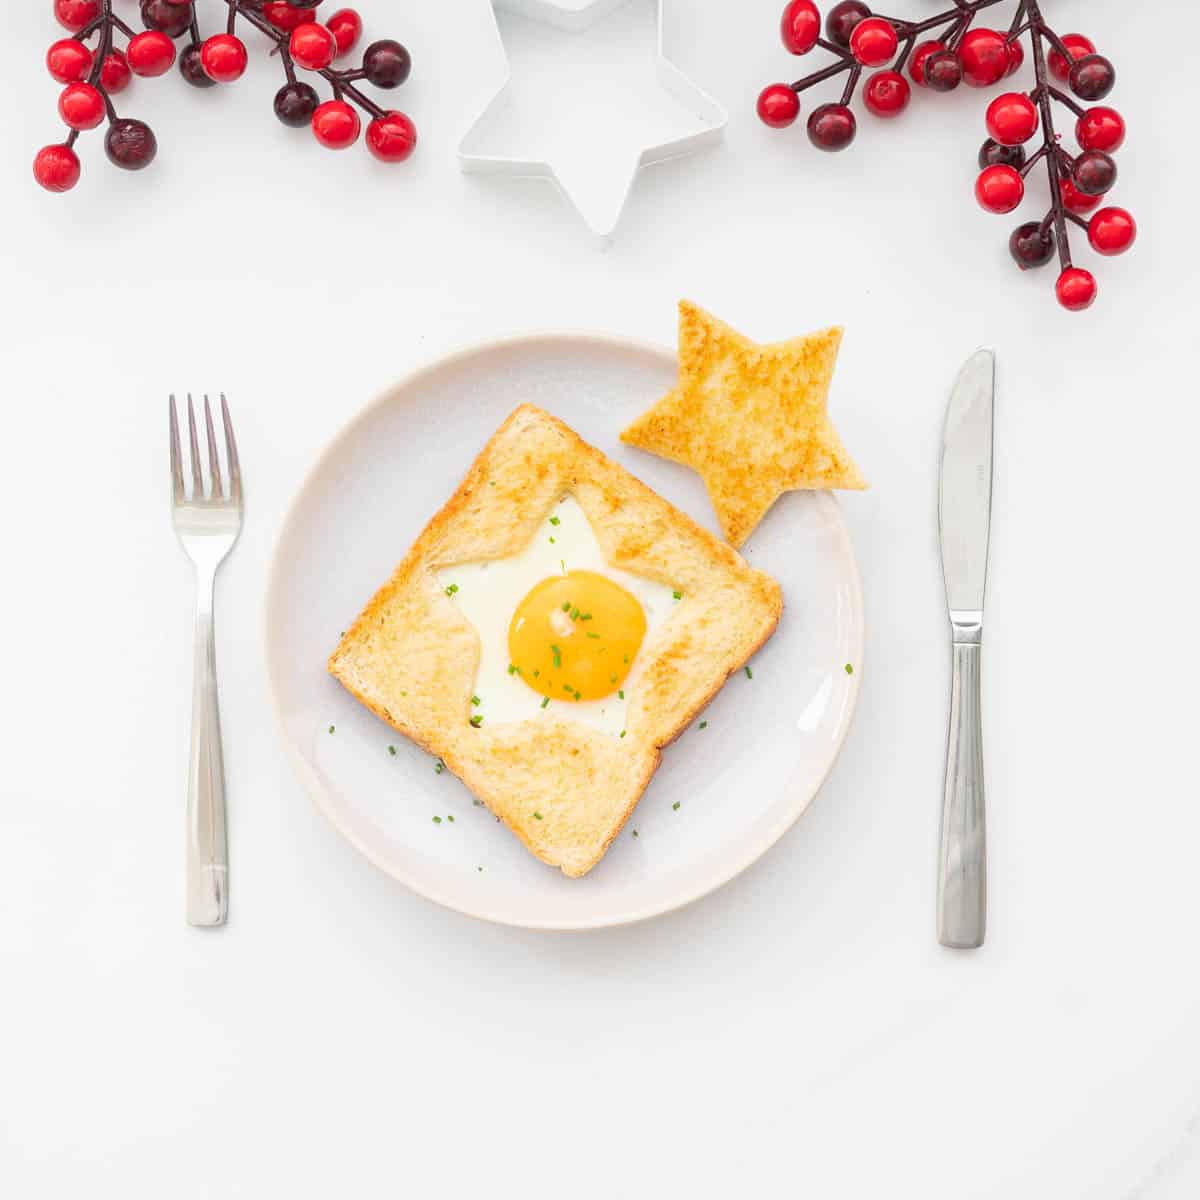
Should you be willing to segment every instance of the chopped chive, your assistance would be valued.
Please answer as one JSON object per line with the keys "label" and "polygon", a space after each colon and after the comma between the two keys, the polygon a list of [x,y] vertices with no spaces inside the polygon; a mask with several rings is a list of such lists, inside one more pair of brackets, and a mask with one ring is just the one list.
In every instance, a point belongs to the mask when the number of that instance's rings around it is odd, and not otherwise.
{"label": "chopped chive", "polygon": [[332,735],[335,731],[335,727],[332,723],[329,727],[328,732]]}
{"label": "chopped chive", "polygon": [[550,696],[545,696],[540,706],[543,710],[547,707],[550,701]]}
{"label": "chopped chive", "polygon": [[478,707],[481,703],[481,699],[476,695],[471,696],[471,705]]}
{"label": "chopped chive", "polygon": [[533,672],[533,677],[536,678],[540,676],[540,669],[535,669]]}
{"label": "chopped chive", "polygon": [[678,811],[681,806],[681,801],[675,801],[672,806],[673,811]]}
{"label": "chopped chive", "polygon": [[557,526],[560,524],[560,520],[557,516],[553,516],[549,518],[550,524]]}
{"label": "chopped chive", "polygon": [[637,829],[633,829],[635,830],[632,830],[632,836],[635,838],[639,837],[639,832]]}
{"label": "chopped chive", "polygon": [[477,869],[478,873],[483,871],[483,867],[478,865]]}
{"label": "chopped chive", "polygon": [[580,691],[576,690],[574,693],[574,698],[576,701],[580,701],[582,697]]}
{"label": "chopped chive", "polygon": [[408,693],[407,692],[402,690],[400,694],[401,694],[402,697],[407,697]]}
{"label": "chopped chive", "polygon": [[589,639],[594,639],[599,640],[601,635],[590,631],[588,631],[586,635]]}
{"label": "chopped chive", "polygon": [[621,730],[619,736],[621,738],[625,738],[626,734],[626,730]]}
{"label": "chopped chive", "polygon": [[455,816],[447,814],[447,820],[451,823],[455,823]]}
{"label": "chopped chive", "polygon": [[553,536],[549,536],[549,543],[553,545],[554,544],[556,544],[556,540]]}
{"label": "chopped chive", "polygon": [[574,621],[578,619],[580,615],[580,610],[576,607],[572,607],[570,614],[570,619]]}
{"label": "chopped chive", "polygon": [[848,675],[852,675],[854,670],[852,664],[848,663],[845,666],[845,670]]}
{"label": "chopped chive", "polygon": [[574,689],[572,685],[568,684],[564,684],[564,690],[569,694],[573,693]]}
{"label": "chopped chive", "polygon": [[753,673],[751,668],[748,664],[745,668],[745,674],[748,679],[753,679]]}
{"label": "chopped chive", "polygon": [[483,807],[483,802],[476,798],[473,798],[473,806],[478,807]]}
{"label": "chopped chive", "polygon": [[556,669],[561,668],[561,649],[556,645],[552,644],[551,648],[553,659],[553,665]]}
{"label": "chopped chive", "polygon": [[582,621],[589,621],[593,619],[593,615],[589,612],[587,613],[582,613],[579,618]]}
{"label": "chopped chive", "polygon": [[442,824],[442,818],[436,815],[432,817],[432,822],[436,824]]}
{"label": "chopped chive", "polygon": [[623,661],[625,664],[629,664],[629,658],[626,654],[626,656],[623,656]]}
{"label": "chopped chive", "polygon": [[563,612],[569,612],[571,608],[571,602],[568,600],[563,603],[561,607]]}
{"label": "chopped chive", "polygon": [[443,760],[439,758],[435,764],[435,773],[439,775],[443,773],[446,769],[446,765]]}
{"label": "chopped chive", "polygon": [[565,574],[566,573],[565,564],[565,560],[560,559],[560,567],[561,571]]}
{"label": "chopped chive", "polygon": [[623,689],[618,691],[618,695],[620,699],[625,699],[625,693]]}
{"label": "chopped chive", "polygon": [[393,744],[388,746],[388,751],[391,756],[395,756],[397,753],[396,748]]}
{"label": "chopped chive", "polygon": [[700,722],[698,727],[701,731],[707,728],[708,723],[706,720]]}
{"label": "chopped chive", "polygon": [[682,592],[676,589],[673,593],[673,598],[677,601],[682,598]]}
{"label": "chopped chive", "polygon": [[616,674],[610,675],[610,683],[616,684],[618,677]]}
{"label": "chopped chive", "polygon": [[533,815],[535,819],[539,820],[539,821],[543,820],[543,816],[539,811],[535,811]]}
{"label": "chopped chive", "polygon": [[452,583],[446,587],[445,591],[448,596],[452,596],[459,591],[458,584]]}
{"label": "chopped chive", "polygon": [[483,724],[483,716],[480,714],[475,714],[470,719],[470,723],[473,727],[478,728]]}
{"label": "chopped chive", "polygon": [[508,675],[521,674],[520,670],[517,666],[513,664],[509,664],[508,669]]}
{"label": "chopped chive", "polygon": [[489,486],[493,487],[497,485],[496,484],[494,480],[489,480]]}

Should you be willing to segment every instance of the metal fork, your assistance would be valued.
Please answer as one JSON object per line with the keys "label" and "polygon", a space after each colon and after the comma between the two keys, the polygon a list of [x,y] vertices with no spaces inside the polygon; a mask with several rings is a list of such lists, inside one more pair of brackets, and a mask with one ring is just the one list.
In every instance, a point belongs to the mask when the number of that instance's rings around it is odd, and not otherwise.
{"label": "metal fork", "polygon": [[226,922],[228,906],[228,863],[225,792],[217,687],[213,616],[216,571],[238,539],[243,510],[242,482],[236,444],[225,395],[220,396],[229,476],[228,496],[223,490],[221,469],[208,395],[203,398],[211,489],[205,490],[192,395],[187,401],[192,489],[190,498],[185,487],[175,396],[171,394],[169,409],[173,525],[181,544],[195,566],[197,588],[197,613],[195,633],[193,706],[187,809],[187,920],[193,926],[217,926]]}

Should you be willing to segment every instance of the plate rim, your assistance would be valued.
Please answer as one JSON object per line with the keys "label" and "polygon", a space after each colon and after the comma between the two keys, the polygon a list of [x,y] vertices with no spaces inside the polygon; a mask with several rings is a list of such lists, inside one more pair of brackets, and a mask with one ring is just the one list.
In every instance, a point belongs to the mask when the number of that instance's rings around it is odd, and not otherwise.
{"label": "plate rim", "polygon": [[823,789],[843,749],[857,712],[865,644],[865,614],[860,567],[837,498],[831,491],[818,491],[836,510],[839,539],[849,566],[854,619],[851,637],[854,660],[858,665],[850,678],[849,700],[834,744],[818,779],[802,798],[785,805],[785,810],[740,856],[718,859],[719,866],[692,888],[665,902],[592,918],[536,919],[474,905],[400,874],[338,816],[336,805],[329,802],[328,791],[294,742],[287,727],[272,647],[272,614],[277,608],[283,568],[282,549],[298,520],[301,501],[334,454],[335,450],[397,393],[413,387],[425,376],[472,358],[540,343],[581,344],[656,357],[677,366],[677,349],[650,340],[599,331],[545,329],[461,343],[424,359],[379,391],[338,426],[303,473],[285,509],[271,551],[267,571],[262,630],[263,646],[270,702],[288,760],[310,800],[339,835],[379,871],[421,897],[451,911],[497,925],[543,931],[568,932],[628,926],[679,911],[716,892],[755,864],[797,823]]}

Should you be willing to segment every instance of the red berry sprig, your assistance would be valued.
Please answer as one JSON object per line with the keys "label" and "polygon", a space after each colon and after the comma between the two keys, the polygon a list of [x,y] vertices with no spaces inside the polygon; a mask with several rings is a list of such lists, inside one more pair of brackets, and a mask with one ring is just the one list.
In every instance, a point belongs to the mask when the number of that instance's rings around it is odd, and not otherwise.
{"label": "red berry sprig", "polygon": [[[1136,238],[1136,223],[1125,209],[1097,207],[1116,181],[1114,153],[1124,140],[1125,124],[1116,110],[1094,102],[1105,99],[1116,81],[1113,66],[1083,34],[1056,35],[1042,17],[1039,0],[1018,0],[1008,32],[973,26],[978,13],[1007,0],[955,0],[955,7],[915,21],[875,15],[862,0],[839,0],[823,18],[814,0],[790,0],[783,11],[780,33],[786,50],[802,56],[819,47],[834,55],[834,62],[795,82],[770,84],[758,95],[757,112],[765,124],[778,129],[794,124],[801,112],[800,94],[814,85],[843,74],[847,76],[840,100],[815,106],[807,120],[808,139],[821,151],[841,151],[853,142],[858,127],[851,104],[865,69],[875,69],[862,86],[863,105],[874,116],[892,120],[908,107],[912,94],[909,81],[926,90],[947,93],[963,83],[978,88],[993,86],[1020,69],[1026,55],[1019,39],[1028,35],[1036,86],[1026,93],[1012,91],[996,97],[987,108],[988,140],[979,151],[975,194],[980,205],[990,212],[1009,213],[1022,204],[1027,173],[1042,159],[1047,163],[1051,208],[1042,221],[1019,225],[1010,238],[1011,254],[1022,270],[1047,264],[1057,253],[1061,267],[1056,292],[1060,303],[1075,312],[1091,305],[1097,292],[1093,275],[1073,265],[1067,231],[1071,222],[1086,230],[1091,247],[1104,256],[1124,252]],[[1059,145],[1054,126],[1054,103],[1064,106],[1076,117],[1075,134],[1081,152],[1073,157]],[[1041,148],[1027,157],[1024,147],[1041,131]],[[1086,108],[1051,82],[1051,77],[1065,84]]]}
{"label": "red berry sprig", "polygon": [[[335,68],[335,60],[351,52],[362,38],[363,22],[356,10],[343,7],[321,22],[314,18],[323,0],[213,0],[227,8],[225,30],[203,38],[196,10],[201,0],[137,0],[144,31],[137,31],[114,11],[114,0],[53,0],[54,15],[71,36],[56,41],[46,54],[47,70],[63,86],[58,112],[70,131],[65,140],[45,147],[34,157],[34,179],[50,192],[68,191],[78,183],[82,169],[75,146],[80,133],[108,122],[104,149],[116,166],[135,171],[150,165],[157,151],[156,138],[146,122],[118,116],[112,97],[124,91],[134,76],[153,77],[166,74],[177,61],[184,80],[200,89],[238,81],[247,69],[249,52],[239,33],[239,21],[269,39],[281,62],[287,81],[275,96],[274,111],[281,122],[290,126],[309,126],[320,145],[342,150],[357,141],[362,130],[358,109],[368,114],[367,147],[374,156],[384,162],[400,162],[411,156],[417,141],[416,127],[404,113],[379,106],[357,86],[363,81],[386,91],[404,84],[412,69],[409,53],[399,42],[385,38],[366,47],[360,68]],[[298,69],[326,80],[334,96],[323,104],[315,88],[298,76]],[[175,40],[186,37],[187,45],[177,54]]]}

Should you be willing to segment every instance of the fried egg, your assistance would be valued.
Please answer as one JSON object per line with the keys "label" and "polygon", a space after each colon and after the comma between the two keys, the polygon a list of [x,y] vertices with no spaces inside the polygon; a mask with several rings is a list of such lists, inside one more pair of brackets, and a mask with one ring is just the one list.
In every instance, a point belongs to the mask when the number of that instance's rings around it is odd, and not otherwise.
{"label": "fried egg", "polygon": [[640,649],[676,608],[682,594],[670,587],[609,565],[583,510],[569,494],[558,503],[524,549],[509,558],[448,566],[437,573],[439,583],[480,635],[481,653],[469,718],[477,725],[545,718],[550,715],[575,720],[620,738],[624,730],[628,695],[637,685]]}

